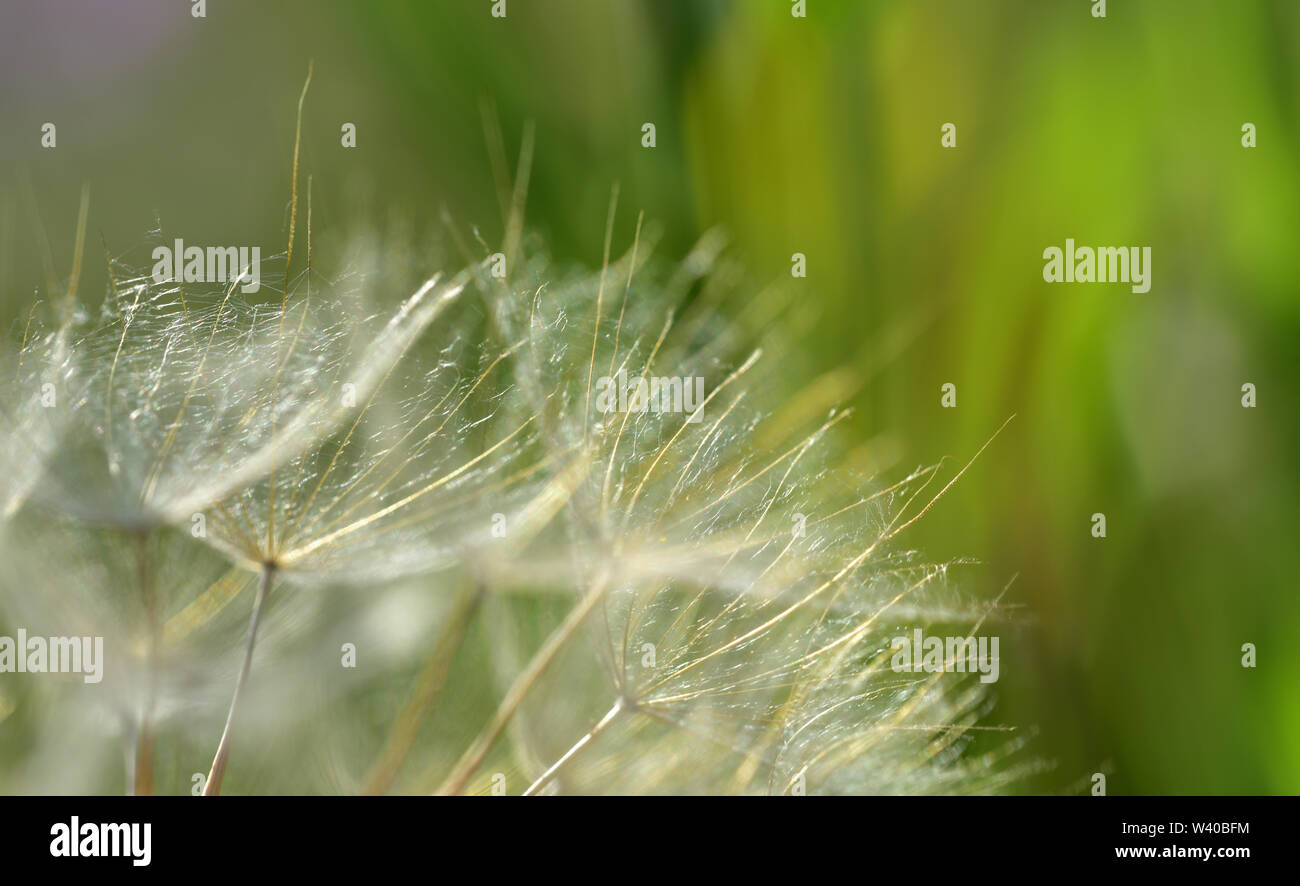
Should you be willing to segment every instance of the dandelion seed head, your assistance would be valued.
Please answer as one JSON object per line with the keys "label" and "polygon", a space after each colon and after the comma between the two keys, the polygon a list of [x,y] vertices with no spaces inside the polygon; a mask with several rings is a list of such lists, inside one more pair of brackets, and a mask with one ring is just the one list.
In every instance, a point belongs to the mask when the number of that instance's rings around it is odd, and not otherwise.
{"label": "dandelion seed head", "polygon": [[[17,469],[0,479],[4,553],[22,562],[5,581],[6,610],[39,625],[73,611],[83,632],[107,635],[126,666],[115,674],[102,709],[127,721],[141,708],[183,734],[249,659],[239,656],[240,623],[255,592],[254,625],[271,585],[278,589],[260,652],[283,665],[245,706],[253,735],[307,727],[305,710],[325,711],[337,691],[305,662],[358,640],[391,646],[370,660],[392,669],[431,633],[429,612],[453,624],[481,601],[489,664],[502,687],[502,707],[450,779],[459,791],[509,725],[511,754],[537,791],[756,793],[946,793],[1000,789],[1021,773],[1022,736],[991,720],[990,692],[967,674],[898,672],[890,666],[891,638],[916,627],[951,624],[972,632],[1007,611],[957,594],[952,572],[969,561],[934,562],[907,548],[906,533],[967,469],[928,465],[901,477],[865,475],[853,467],[842,377],[804,383],[797,334],[807,315],[782,287],[754,288],[714,232],[676,263],[655,256],[656,231],[639,223],[633,243],[593,271],[560,268],[510,220],[504,279],[494,257],[425,277],[396,249],[363,248],[348,271],[329,274],[286,257],[272,261],[257,299],[228,284],[162,282],[114,260],[103,303],[64,311],[52,331],[31,322],[1,368],[16,380],[0,404],[0,447]],[[349,621],[325,587],[359,588],[376,606]],[[331,785],[357,786],[343,749],[331,745],[322,766]],[[384,596],[405,582],[417,582],[424,609]],[[287,716],[306,684],[321,698]],[[77,552],[47,566],[52,544]],[[461,611],[449,599],[459,592],[476,602]]]}
{"label": "dandelion seed head", "polygon": [[[653,268],[636,248],[598,273],[563,280],[534,278],[496,291],[496,323],[507,330],[532,330],[517,354],[527,380],[518,387],[540,413],[540,442],[556,457],[583,465],[561,522],[551,527],[550,551],[495,570],[494,580],[537,587],[566,586],[594,602],[581,653],[566,652],[525,712],[536,758],[564,761],[566,784],[576,790],[623,791],[789,792],[812,781],[820,792],[945,792],[974,788],[972,768],[954,751],[981,711],[982,687],[961,686],[960,674],[937,687],[893,673],[881,655],[901,627],[937,617],[970,623],[980,610],[955,603],[946,582],[948,564],[933,564],[898,546],[896,536],[941,494],[938,467],[921,469],[894,483],[856,476],[835,465],[843,410],[830,410],[812,424],[783,421],[782,398],[800,395],[731,319],[741,279],[709,238],[676,268]],[[705,392],[698,421],[674,409],[593,409],[594,379],[703,378]],[[593,703],[585,717],[601,724],[604,752],[584,750],[586,762],[568,763],[560,720],[573,722],[575,704],[566,700],[575,685],[588,685],[594,666],[605,674],[607,716]]]}

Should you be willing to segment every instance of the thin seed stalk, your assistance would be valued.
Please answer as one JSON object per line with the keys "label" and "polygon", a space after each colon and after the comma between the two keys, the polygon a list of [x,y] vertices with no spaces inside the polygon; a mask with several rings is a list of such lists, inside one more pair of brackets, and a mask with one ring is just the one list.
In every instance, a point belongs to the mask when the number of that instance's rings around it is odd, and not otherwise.
{"label": "thin seed stalk", "polygon": [[607,581],[603,578],[569,613],[562,624],[553,632],[509,689],[489,724],[464,753],[437,792],[440,795],[454,795],[462,792],[531,690],[562,649],[604,597]]}
{"label": "thin seed stalk", "polygon": [[598,722],[523,792],[523,796],[533,796],[548,784],[584,747],[607,729],[625,709],[624,702],[620,698]]}
{"label": "thin seed stalk", "polygon": [[387,791],[410,754],[422,723],[436,702],[466,633],[469,624],[483,597],[483,585],[475,584],[458,602],[438,640],[435,648],[418,676],[396,720],[384,747],[366,779],[360,793],[366,795],[381,795]]}
{"label": "thin seed stalk", "polygon": [[203,796],[219,796],[230,751],[233,727],[243,688],[250,670],[261,614],[276,568],[269,564],[264,564],[260,574],[258,589],[252,612],[244,658],[237,680],[224,729],[203,790]]}
{"label": "thin seed stalk", "polygon": [[148,533],[140,532],[136,537],[137,563],[143,603],[146,613],[148,633],[146,657],[146,692],[139,721],[134,732],[134,761],[132,769],[132,794],[138,796],[151,795],[154,791],[153,750],[154,746],[153,717],[156,701],[158,678],[158,653],[161,629],[156,591],[148,560]]}

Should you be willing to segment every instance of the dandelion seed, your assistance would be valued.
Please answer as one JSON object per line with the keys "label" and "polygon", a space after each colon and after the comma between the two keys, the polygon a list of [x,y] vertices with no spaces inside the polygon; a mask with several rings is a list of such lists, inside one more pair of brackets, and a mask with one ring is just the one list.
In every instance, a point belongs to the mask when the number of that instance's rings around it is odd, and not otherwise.
{"label": "dandelion seed", "polygon": [[[517,732],[549,747],[566,731],[550,711],[575,712],[562,702],[595,666],[607,674],[608,700],[560,751],[529,750],[532,757],[549,758],[527,792],[542,791],[560,777],[580,789],[647,791],[666,785],[705,792],[787,791],[813,777],[821,791],[850,790],[848,749],[881,749],[870,790],[943,790],[973,783],[956,768],[918,764],[971,728],[979,693],[926,689],[878,668],[886,631],[930,612],[954,612],[940,588],[946,568],[891,549],[893,540],[932,506],[954,480],[935,493],[936,469],[921,470],[895,485],[867,493],[829,467],[825,450],[846,413],[837,411],[809,430],[773,426],[759,405],[787,386],[778,375],[763,372],[760,352],[744,353],[723,308],[734,276],[717,269],[720,243],[711,237],[659,281],[644,277],[647,252],[639,238],[625,257],[592,277],[560,281],[544,278],[544,265],[524,264],[525,279],[495,286],[498,327],[528,334],[528,346],[517,351],[543,430],[541,440],[555,454],[584,464],[551,547],[562,554],[501,565],[490,578],[497,583],[575,588],[575,605],[525,665],[515,671],[496,714],[446,778],[441,792],[464,791],[512,720]],[[703,421],[669,410],[632,409],[595,413],[592,379],[598,366],[634,379],[698,375],[704,378]],[[813,514],[804,537],[788,531],[792,514]],[[622,299],[616,310],[605,305],[611,279],[621,281]],[[758,439],[787,441],[767,451],[752,445]],[[694,291],[686,309],[676,316],[670,307]],[[513,293],[536,293],[523,305]],[[610,745],[603,756],[590,745]]]}

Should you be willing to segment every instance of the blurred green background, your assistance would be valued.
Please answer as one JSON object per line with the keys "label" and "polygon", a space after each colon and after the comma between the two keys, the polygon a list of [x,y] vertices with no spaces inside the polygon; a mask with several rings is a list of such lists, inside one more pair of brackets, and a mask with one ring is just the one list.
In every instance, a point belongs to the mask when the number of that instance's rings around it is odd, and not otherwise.
{"label": "blurred green background", "polygon": [[[313,223],[322,231],[414,225],[416,243],[440,239],[443,212],[496,243],[502,230],[483,109],[494,106],[512,162],[527,121],[537,126],[527,217],[560,261],[598,263],[611,184],[623,188],[615,243],[629,243],[638,209],[666,228],[662,253],[679,256],[707,229],[721,226],[758,281],[787,276],[793,252],[808,256],[798,309],[816,316],[802,349],[839,384],[880,469],[902,470],[950,455],[964,462],[1011,413],[1018,417],[907,542],[933,557],[977,556],[984,565],[959,575],[973,593],[992,594],[1018,574],[1008,598],[1025,606],[1027,627],[1004,635],[996,721],[1038,727],[1033,752],[1057,764],[1025,790],[1084,790],[1093,771],[1108,771],[1110,793],[1300,793],[1300,598],[1295,585],[1300,503],[1297,343],[1300,334],[1300,5],[1292,0],[1116,2],[1097,20],[1088,0],[807,1],[807,17],[792,17],[790,0],[508,0],[506,19],[491,17],[491,0],[280,2],[210,1],[200,20],[185,0],[118,0],[112,4],[9,0],[0,14],[0,316],[9,330],[47,290],[42,228],[56,279],[67,278],[81,187],[91,188],[90,243],[83,293],[103,291],[98,235],[118,254],[144,243],[156,217],[188,242],[284,246],[296,101],[309,58],[316,66],[304,120],[303,165],[313,175]],[[1041,251],[1070,237],[1082,244],[1152,247],[1152,289],[1043,283]],[[940,408],[940,385],[956,384],[958,408]],[[57,148],[40,147],[41,124],[57,124]],[[1257,644],[1259,667],[1241,667],[1242,643]],[[1091,537],[1092,513],[1106,513],[1108,537]],[[940,125],[956,124],[957,147],[940,147]],[[1258,408],[1241,407],[1241,385],[1257,385]],[[339,145],[344,122],[357,125],[357,148]],[[1241,146],[1244,122],[1257,126],[1258,147]],[[643,123],[656,124],[656,147],[641,147]]]}

